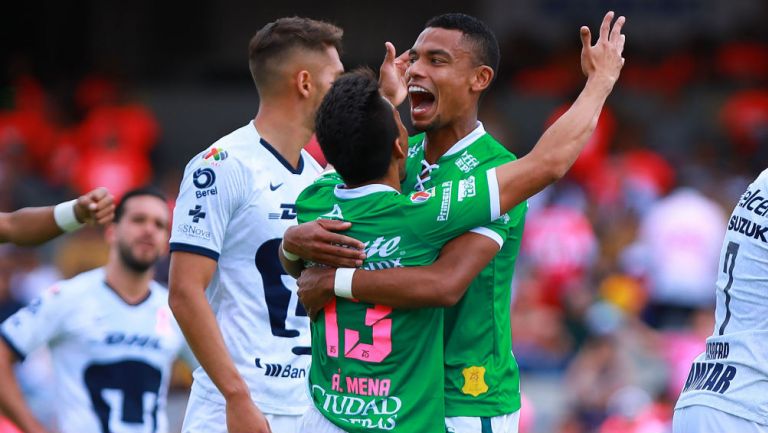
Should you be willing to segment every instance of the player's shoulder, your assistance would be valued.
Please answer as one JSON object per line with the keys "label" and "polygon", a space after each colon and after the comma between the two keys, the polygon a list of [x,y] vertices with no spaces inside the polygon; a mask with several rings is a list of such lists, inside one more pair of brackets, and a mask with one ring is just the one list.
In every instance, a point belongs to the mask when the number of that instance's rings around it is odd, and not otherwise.
{"label": "player's shoulder", "polygon": [[105,272],[104,268],[97,268],[92,270],[81,273],[69,279],[58,281],[45,290],[41,297],[44,299],[56,299],[60,302],[70,302],[81,303],[83,299],[92,298],[98,291],[98,287],[102,286],[105,281]]}
{"label": "player's shoulder", "polygon": [[503,145],[494,137],[490,133],[486,133],[477,139],[468,149],[472,152],[476,152],[482,163],[497,162],[507,162],[517,159],[516,155]]}
{"label": "player's shoulder", "polygon": [[323,173],[301,192],[296,202],[303,202],[310,199],[319,197],[325,193],[329,193],[335,189],[337,185],[343,184],[343,180],[336,171],[331,170]]}
{"label": "player's shoulder", "polygon": [[754,182],[754,184],[758,185],[765,188],[768,188],[768,169],[764,169],[758,176]]}
{"label": "player's shoulder", "polygon": [[239,128],[220,138],[191,158],[187,166],[187,170],[196,169],[203,167],[216,168],[230,167],[240,165],[252,158],[252,154],[253,142],[259,139],[258,134],[253,126],[250,123]]}

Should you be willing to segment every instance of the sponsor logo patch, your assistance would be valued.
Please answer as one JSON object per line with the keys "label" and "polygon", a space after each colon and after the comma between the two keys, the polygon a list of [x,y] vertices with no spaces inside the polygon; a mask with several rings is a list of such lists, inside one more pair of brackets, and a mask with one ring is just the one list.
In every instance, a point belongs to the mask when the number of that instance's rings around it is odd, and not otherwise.
{"label": "sponsor logo patch", "polygon": [[462,388],[462,393],[476,397],[488,391],[488,386],[484,380],[485,368],[480,366],[473,366],[463,369],[462,373],[464,377],[464,385]]}

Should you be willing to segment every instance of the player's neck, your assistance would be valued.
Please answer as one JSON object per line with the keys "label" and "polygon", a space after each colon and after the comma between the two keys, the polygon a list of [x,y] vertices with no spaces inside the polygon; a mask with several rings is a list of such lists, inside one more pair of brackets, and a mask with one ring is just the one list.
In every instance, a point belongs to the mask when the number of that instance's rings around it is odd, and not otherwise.
{"label": "player's neck", "polygon": [[477,126],[477,115],[472,115],[455,121],[426,132],[426,136],[425,159],[430,163],[434,163],[458,142],[472,132]]}
{"label": "player's neck", "polygon": [[387,172],[383,177],[366,182],[361,183],[353,185],[347,184],[345,187],[349,189],[362,187],[364,186],[377,184],[389,186],[401,193],[401,188],[399,171],[396,165],[391,165]]}
{"label": "player's neck", "polygon": [[295,168],[298,166],[302,149],[309,141],[313,132],[312,128],[306,122],[302,121],[301,116],[297,111],[284,109],[282,105],[276,109],[272,105],[262,104],[255,118],[253,123],[261,137],[265,140],[287,161]]}
{"label": "player's neck", "polygon": [[149,285],[154,273],[150,270],[145,272],[137,272],[129,269],[122,263],[118,260],[110,260],[106,266],[106,282],[127,304],[135,304],[145,299],[150,289]]}

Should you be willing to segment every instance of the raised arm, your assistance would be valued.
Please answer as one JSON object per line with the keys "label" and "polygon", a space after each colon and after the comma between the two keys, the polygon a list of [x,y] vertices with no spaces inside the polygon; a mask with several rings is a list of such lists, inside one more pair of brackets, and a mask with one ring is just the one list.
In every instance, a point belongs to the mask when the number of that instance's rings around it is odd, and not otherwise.
{"label": "raised arm", "polygon": [[622,55],[625,37],[621,32],[625,19],[622,15],[618,18],[611,29],[614,13],[609,11],[603,19],[597,44],[591,46],[591,35],[588,27],[581,27],[582,50],[581,57],[582,70],[587,77],[586,85],[572,106],[553,124],[548,128],[531,151],[525,157],[497,168],[496,173],[499,186],[501,213],[509,209],[564,176],[575,161],[596,127],[599,115],[606,100],[618,78],[624,62]]}
{"label": "raised arm", "polygon": [[84,224],[103,225],[111,221],[114,213],[113,196],[104,188],[96,188],[77,199],[54,206],[25,208],[9,213],[0,213],[0,243],[9,242],[17,245],[26,246],[38,245],[54,238],[67,231],[75,230]]}
{"label": "raised arm", "polygon": [[[470,232],[451,241],[444,246],[437,260],[430,265],[426,266],[368,271],[359,269],[354,272],[352,284],[352,294],[354,298],[366,302],[391,306],[397,308],[414,308],[432,306],[452,306],[460,300],[471,282],[499,251],[499,245],[488,237]],[[317,313],[334,295],[336,268],[311,268],[303,271],[298,281],[298,295],[309,315],[314,318]]]}
{"label": "raised arm", "polygon": [[209,284],[216,269],[216,261],[208,257],[188,252],[176,251],[171,254],[169,282],[169,305],[197,360],[226,399],[226,418],[229,431],[247,431],[268,432],[269,428],[264,416],[252,402],[248,386],[236,368],[223,339],[214,314],[205,295],[205,290]]}

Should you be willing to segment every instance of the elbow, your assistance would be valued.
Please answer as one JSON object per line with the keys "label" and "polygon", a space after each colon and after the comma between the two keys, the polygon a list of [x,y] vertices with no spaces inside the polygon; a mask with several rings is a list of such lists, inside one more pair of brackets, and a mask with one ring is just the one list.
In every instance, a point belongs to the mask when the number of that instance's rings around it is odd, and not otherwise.
{"label": "elbow", "polygon": [[187,301],[184,290],[175,285],[171,284],[169,287],[168,300],[169,306],[174,315],[178,317],[183,311]]}
{"label": "elbow", "polygon": [[438,306],[446,308],[455,306],[460,300],[463,297],[466,287],[460,284],[458,279],[451,279],[453,282],[448,283],[444,280],[437,283],[439,285],[435,291],[437,292],[436,301]]}

